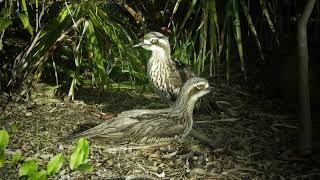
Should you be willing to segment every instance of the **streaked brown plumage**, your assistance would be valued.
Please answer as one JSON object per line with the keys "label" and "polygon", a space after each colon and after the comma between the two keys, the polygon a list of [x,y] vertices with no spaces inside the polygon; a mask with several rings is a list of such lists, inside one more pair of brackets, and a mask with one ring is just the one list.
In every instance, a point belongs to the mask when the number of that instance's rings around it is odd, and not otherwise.
{"label": "streaked brown plumage", "polygon": [[143,37],[143,41],[133,47],[138,47],[140,46],[146,49],[151,51],[151,55],[148,61],[147,70],[148,76],[156,91],[159,96],[168,101],[174,101],[177,97],[182,86],[186,81],[188,79],[195,76],[191,70],[187,66],[182,66],[178,61],[171,59],[171,54],[170,45],[167,37],[162,34],[158,32],[150,32]]}
{"label": "streaked brown plumage", "polygon": [[115,117],[97,126],[78,134],[72,135],[61,140],[68,140],[68,141],[84,137],[96,139],[120,144],[135,143],[141,144],[165,141],[185,137],[190,133],[193,123],[193,111],[194,105],[197,99],[208,93],[210,89],[208,82],[202,78],[195,77],[188,80],[182,88],[175,103],[170,108],[155,110],[141,109],[126,111],[119,114]]}
{"label": "streaked brown plumage", "polygon": [[[162,34],[158,32],[150,32],[143,37],[143,41],[133,47],[142,47],[147,50],[151,51],[151,55],[148,61],[147,72],[148,70],[148,76],[151,82],[155,88],[156,92],[162,99],[173,102],[177,97],[179,93],[180,89],[187,80],[195,76],[194,74],[188,66],[182,64],[177,60],[172,59],[171,56],[170,44],[168,38]],[[214,94],[211,94],[209,99],[207,98],[203,98],[198,101],[200,102],[196,104],[196,111],[201,112],[211,113],[215,109],[219,108],[216,103],[214,99]]]}

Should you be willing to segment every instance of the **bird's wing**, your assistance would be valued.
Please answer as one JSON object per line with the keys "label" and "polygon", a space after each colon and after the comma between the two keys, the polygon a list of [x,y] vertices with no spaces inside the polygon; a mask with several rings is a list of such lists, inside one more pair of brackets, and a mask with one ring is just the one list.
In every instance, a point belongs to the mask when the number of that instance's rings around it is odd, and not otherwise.
{"label": "bird's wing", "polygon": [[181,61],[177,59],[172,59],[172,64],[173,62],[176,68],[179,73],[183,83],[187,81],[189,79],[195,76],[195,75],[192,71],[191,67],[188,65],[181,63]]}
{"label": "bird's wing", "polygon": [[77,139],[84,137],[89,138],[103,139],[107,141],[123,141],[127,139],[131,128],[141,126],[147,126],[148,122],[143,122],[154,119],[161,119],[161,116],[157,116],[162,113],[167,114],[168,109],[154,110],[148,110],[141,109],[137,110],[132,110],[123,112],[119,114],[115,117],[111,119],[107,120],[103,123],[85,131],[77,134],[72,135],[68,137],[61,139],[63,141],[69,141]]}
{"label": "bird's wing", "polygon": [[182,64],[180,61],[171,59],[168,65],[169,69],[169,76],[166,82],[167,84],[168,90],[171,95],[171,100],[174,101],[178,95],[180,90],[180,89],[186,81],[190,78],[194,76],[194,75],[189,66]]}
{"label": "bird's wing", "polygon": [[141,120],[129,129],[129,137],[134,141],[146,143],[150,143],[155,142],[164,141],[168,139],[176,138],[184,132],[185,127],[178,121],[171,116],[168,115],[168,113],[161,113],[157,114],[147,114],[140,116],[135,117]]}

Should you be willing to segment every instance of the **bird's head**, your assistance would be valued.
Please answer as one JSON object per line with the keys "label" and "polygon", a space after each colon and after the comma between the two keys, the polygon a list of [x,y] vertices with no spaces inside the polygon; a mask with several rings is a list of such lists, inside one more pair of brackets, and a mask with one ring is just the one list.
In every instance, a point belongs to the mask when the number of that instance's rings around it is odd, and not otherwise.
{"label": "bird's head", "polygon": [[158,32],[151,32],[147,34],[142,38],[141,42],[133,46],[134,47],[142,47],[147,50],[149,50],[155,52],[164,52],[170,54],[170,44],[168,38],[162,34]]}
{"label": "bird's head", "polygon": [[179,95],[176,101],[175,106],[181,108],[191,108],[189,109],[192,113],[194,105],[199,98],[205,95],[211,91],[211,87],[210,87],[208,82],[206,79],[198,77],[194,77],[185,82],[179,93]]}

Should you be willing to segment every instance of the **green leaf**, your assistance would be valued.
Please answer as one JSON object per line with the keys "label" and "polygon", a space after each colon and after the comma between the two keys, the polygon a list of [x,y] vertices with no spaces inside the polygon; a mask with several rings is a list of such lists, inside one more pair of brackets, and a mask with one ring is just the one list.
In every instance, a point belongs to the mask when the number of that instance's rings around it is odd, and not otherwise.
{"label": "green leaf", "polygon": [[1,17],[0,20],[0,32],[4,30],[11,25],[11,20],[10,19]]}
{"label": "green leaf", "polygon": [[76,149],[71,156],[70,161],[70,169],[73,170],[77,168],[78,168],[78,166],[86,162],[87,159],[89,154],[89,145],[88,141],[84,138],[81,138],[78,142],[76,148]]}
{"label": "green leaf", "polygon": [[84,153],[83,149],[79,148],[77,148],[71,156],[70,161],[70,169],[73,170],[75,169],[81,164]]}
{"label": "green leaf", "polygon": [[28,15],[28,11],[27,7],[26,2],[25,0],[21,0],[22,8],[22,9],[24,12],[27,17]]}
{"label": "green leaf", "polygon": [[80,164],[77,169],[78,171],[87,172],[92,172],[93,170],[93,165],[89,163],[82,163],[84,164]]}
{"label": "green leaf", "polygon": [[47,172],[44,170],[40,170],[42,171],[37,172],[36,176],[36,180],[46,180],[47,178]]}
{"label": "green leaf", "polygon": [[82,162],[80,163],[84,163],[87,159],[89,155],[89,144],[87,139],[83,138],[82,138],[78,141],[77,148],[81,148],[82,149],[84,154],[83,153]]}
{"label": "green leaf", "polygon": [[29,18],[27,15],[20,13],[18,13],[18,16],[23,24],[24,29],[25,29],[30,25]]}
{"label": "green leaf", "polygon": [[35,160],[29,160],[27,161],[26,161],[20,166],[18,174],[19,174],[19,177],[25,176],[29,176],[29,177],[36,174],[38,171],[38,162]]}
{"label": "green leaf", "polygon": [[12,158],[11,162],[11,166],[15,165],[21,158],[21,154],[22,154],[20,150],[17,150]]}
{"label": "green leaf", "polygon": [[0,167],[1,169],[4,165],[6,159],[6,155],[5,151],[1,151],[0,154]]}
{"label": "green leaf", "polygon": [[49,174],[53,174],[57,173],[62,166],[64,161],[64,157],[61,153],[51,158],[47,166],[47,173]]}
{"label": "green leaf", "polygon": [[15,133],[17,130],[17,126],[16,122],[14,122],[10,124],[10,129],[12,133]]}
{"label": "green leaf", "polygon": [[3,130],[0,130],[0,152],[4,151],[5,150],[7,145],[8,145],[9,140],[9,136],[7,131]]}
{"label": "green leaf", "polygon": [[18,16],[23,24],[24,29],[27,29],[32,36],[33,34],[33,30],[29,20],[29,17],[25,14],[19,13]]}

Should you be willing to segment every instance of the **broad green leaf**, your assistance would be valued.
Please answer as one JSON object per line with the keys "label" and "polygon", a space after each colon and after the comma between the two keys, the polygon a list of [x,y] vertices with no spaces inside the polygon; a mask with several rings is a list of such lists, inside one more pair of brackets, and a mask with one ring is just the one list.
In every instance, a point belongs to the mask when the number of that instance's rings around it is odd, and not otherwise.
{"label": "broad green leaf", "polygon": [[35,160],[30,160],[26,161],[20,166],[18,174],[19,174],[19,177],[26,176],[30,176],[35,175],[38,171],[38,162]]}
{"label": "broad green leaf", "polygon": [[87,159],[89,155],[89,144],[87,139],[83,138],[82,138],[78,141],[77,148],[81,148],[82,149],[84,154],[83,153],[82,162],[80,163],[84,163]]}
{"label": "broad green leaf", "polygon": [[80,164],[77,169],[78,171],[87,172],[92,172],[93,170],[93,165],[89,163],[82,163],[84,164]]}
{"label": "broad green leaf", "polygon": [[42,170],[36,173],[36,180],[46,180],[47,178],[47,172],[44,170]]}
{"label": "broad green leaf", "polygon": [[76,148],[76,149],[72,154],[70,160],[70,169],[73,170],[77,168],[82,162],[84,154],[84,152],[82,148]]}
{"label": "broad green leaf", "polygon": [[21,158],[21,154],[22,154],[20,150],[17,150],[13,156],[11,162],[11,166],[15,165]]}
{"label": "broad green leaf", "polygon": [[47,166],[47,173],[49,174],[53,174],[57,173],[62,166],[64,161],[64,157],[61,153],[51,158]]}
{"label": "broad green leaf", "polygon": [[4,30],[11,25],[11,20],[7,18],[0,17],[0,32]]}
{"label": "broad green leaf", "polygon": [[5,150],[7,145],[8,145],[9,139],[9,135],[7,131],[5,130],[0,130],[0,152],[1,152]]}
{"label": "broad green leaf", "polygon": [[0,167],[1,169],[4,165],[6,159],[6,155],[5,151],[1,151],[0,154]]}
{"label": "broad green leaf", "polygon": [[72,155],[71,154],[70,163],[70,169],[72,170],[76,169],[79,165],[85,163],[88,157],[89,153],[89,144],[87,140],[88,139],[82,138],[78,141],[76,148],[76,149]]}

